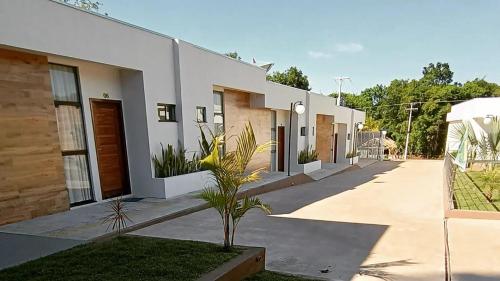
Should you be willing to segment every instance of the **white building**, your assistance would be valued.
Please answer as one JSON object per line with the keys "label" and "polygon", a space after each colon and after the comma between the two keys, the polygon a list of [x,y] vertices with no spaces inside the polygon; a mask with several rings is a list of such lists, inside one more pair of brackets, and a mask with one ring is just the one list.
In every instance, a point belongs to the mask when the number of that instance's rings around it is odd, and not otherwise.
{"label": "white building", "polygon": [[458,150],[461,140],[456,138],[453,133],[456,128],[465,122],[468,122],[473,130],[475,135],[479,137],[483,134],[489,132],[491,126],[488,126],[493,118],[500,118],[500,97],[491,97],[487,98],[477,98],[454,105],[451,107],[451,111],[447,115],[447,122],[449,122],[446,146],[446,151],[449,152]]}
{"label": "white building", "polygon": [[[49,0],[0,0],[0,126],[0,165],[3,171],[0,177],[0,224],[64,210],[74,205],[97,201],[123,194],[130,194],[140,197],[167,197],[190,191],[192,187],[174,186],[155,178],[151,157],[159,153],[162,144],[185,148],[190,154],[199,151],[199,122],[213,129],[215,124],[225,129],[227,134],[237,134],[246,122],[251,121],[259,143],[274,139],[278,142],[277,149],[258,156],[252,164],[266,167],[270,170],[287,171],[288,131],[292,127],[290,159],[296,170],[298,151],[310,146],[317,149],[323,162],[347,162],[346,155],[351,150],[355,124],[364,121],[365,113],[337,106],[334,98],[266,81],[266,70],[255,65],[234,59],[183,41],[114,19]],[[290,105],[299,101],[305,105],[307,111],[302,115],[293,114],[292,125],[289,121]]]}

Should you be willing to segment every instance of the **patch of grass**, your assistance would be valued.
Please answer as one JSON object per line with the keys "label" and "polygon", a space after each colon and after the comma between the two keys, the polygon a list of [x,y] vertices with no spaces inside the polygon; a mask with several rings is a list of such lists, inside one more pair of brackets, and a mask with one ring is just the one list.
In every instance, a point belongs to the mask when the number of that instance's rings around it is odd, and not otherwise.
{"label": "patch of grass", "polygon": [[264,271],[262,272],[257,274],[249,278],[245,279],[245,281],[320,281],[316,279],[307,279],[307,278],[290,275],[275,272],[271,271]]}
{"label": "patch of grass", "polygon": [[203,274],[212,270],[221,264],[239,255],[242,251],[237,249],[230,252],[224,252],[221,246],[202,242],[140,237],[124,236],[107,241],[87,244],[79,246],[11,268],[0,271],[0,280],[19,281],[112,281],[135,280],[160,281],[164,280],[173,281],[184,281],[195,280]]}
{"label": "patch of grass", "polygon": [[494,206],[490,203],[481,191],[467,175],[467,174],[457,169],[455,176],[454,185],[454,203],[458,209],[468,210],[489,211],[497,211]]}
{"label": "patch of grass", "polygon": [[[470,171],[466,173],[470,178],[482,192],[483,193],[489,192],[486,189],[482,171]],[[494,183],[495,187],[495,192],[493,192],[492,202],[491,203],[498,209],[500,209],[500,192],[498,192],[500,189],[500,182]],[[498,172],[499,174],[500,172],[500,168],[497,168]]]}

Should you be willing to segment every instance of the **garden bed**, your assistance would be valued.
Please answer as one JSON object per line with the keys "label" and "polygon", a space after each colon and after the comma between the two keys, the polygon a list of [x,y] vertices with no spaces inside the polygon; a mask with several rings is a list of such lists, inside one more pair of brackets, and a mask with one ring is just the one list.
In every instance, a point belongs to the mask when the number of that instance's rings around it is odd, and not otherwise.
{"label": "garden bed", "polygon": [[485,211],[489,211],[496,212],[500,206],[500,202],[498,198],[494,198],[493,204],[489,202],[480,187],[483,186],[480,177],[480,172],[475,172],[471,171],[467,172],[463,172],[457,169],[455,176],[454,184],[453,189],[454,198],[453,198],[456,209],[466,210]]}
{"label": "garden bed", "polygon": [[220,246],[210,243],[141,237],[123,236],[108,241],[86,244],[17,266],[0,271],[0,280],[19,281],[28,281],[32,280],[41,281],[95,281],[152,280],[185,281],[196,280],[202,275],[213,270],[220,265],[241,254],[241,249],[230,252],[223,252]]}
{"label": "garden bed", "polygon": [[[86,244],[0,271],[0,280],[19,281],[97,281],[147,280],[166,281],[195,281],[219,268],[224,266],[245,255],[246,248],[236,248],[229,252],[223,251],[221,246],[214,244],[202,242],[154,238],[134,236],[123,236],[110,240]],[[265,271],[244,280],[251,281],[294,281],[311,280],[298,277]]]}
{"label": "garden bed", "polygon": [[298,164],[297,167],[296,171],[299,172],[307,174],[317,170],[321,169],[321,160],[316,160],[318,161],[313,161],[308,163],[302,164]]}

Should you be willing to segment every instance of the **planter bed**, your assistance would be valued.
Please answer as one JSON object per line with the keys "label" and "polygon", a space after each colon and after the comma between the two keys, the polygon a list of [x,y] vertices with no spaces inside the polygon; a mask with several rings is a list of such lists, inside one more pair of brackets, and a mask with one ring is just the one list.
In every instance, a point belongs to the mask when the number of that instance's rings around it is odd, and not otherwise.
{"label": "planter bed", "polygon": [[153,178],[152,186],[144,186],[134,192],[134,195],[138,197],[149,197],[167,199],[165,198],[170,198],[195,191],[199,191],[206,187],[211,180],[210,173],[209,171],[201,171],[199,172],[191,173],[175,176],[163,178]]}
{"label": "planter bed", "polygon": [[[207,276],[214,276],[214,272],[218,273],[215,280],[227,280],[219,273],[226,271],[233,275],[230,280],[239,280],[236,276],[240,273],[247,276],[263,269],[265,258],[263,248],[248,248],[238,247],[229,252],[223,251],[220,245],[203,242],[131,236],[126,235],[106,241],[89,243],[82,245],[10,268],[5,269],[0,271],[0,280],[19,281],[102,281],[144,280],[171,281],[191,281],[203,280]],[[309,279],[267,271],[263,271],[244,280],[250,281],[305,281]]]}
{"label": "planter bed", "polygon": [[316,160],[318,161],[315,161],[303,164],[298,164],[297,167],[298,167],[296,171],[301,172],[306,174],[321,169],[321,160]]}

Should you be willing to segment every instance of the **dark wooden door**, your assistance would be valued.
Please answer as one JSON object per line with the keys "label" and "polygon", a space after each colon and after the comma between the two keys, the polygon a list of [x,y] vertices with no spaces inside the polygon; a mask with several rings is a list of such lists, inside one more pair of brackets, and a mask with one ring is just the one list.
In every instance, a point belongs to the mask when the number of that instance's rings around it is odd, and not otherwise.
{"label": "dark wooden door", "polygon": [[338,135],[336,132],[334,135],[334,161],[332,162],[337,163],[337,158],[338,150],[337,152],[338,144]]}
{"label": "dark wooden door", "polygon": [[91,104],[96,151],[97,155],[101,190],[103,199],[131,193],[130,188],[128,174],[127,160],[123,124],[121,102],[112,100],[103,100],[91,99]]}
{"label": "dark wooden door", "polygon": [[284,171],[284,165],[285,147],[285,127],[283,126],[278,126],[278,171]]}

